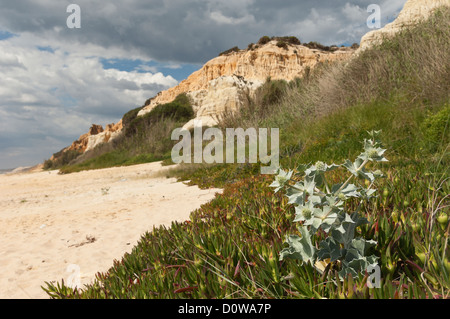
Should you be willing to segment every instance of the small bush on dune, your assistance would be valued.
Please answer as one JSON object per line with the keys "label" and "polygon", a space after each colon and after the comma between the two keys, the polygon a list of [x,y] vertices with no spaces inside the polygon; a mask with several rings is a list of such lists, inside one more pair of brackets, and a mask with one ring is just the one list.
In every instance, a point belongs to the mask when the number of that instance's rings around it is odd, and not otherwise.
{"label": "small bush on dune", "polygon": [[127,126],[125,126],[125,135],[130,136],[137,135],[144,131],[144,128],[164,119],[168,119],[169,118],[175,121],[187,121],[191,119],[194,115],[194,113],[188,97],[186,94],[179,94],[174,101],[169,103],[158,105],[145,115],[137,117],[128,122]]}
{"label": "small bush on dune", "polygon": [[279,47],[287,50],[288,48],[288,44],[286,42],[282,41],[278,41],[276,45]]}
{"label": "small bush on dune", "polygon": [[301,42],[297,37],[293,36],[281,36],[276,37],[272,37],[272,40],[277,40],[280,44],[280,42],[283,43],[283,42],[287,44],[297,45],[301,45]]}
{"label": "small bush on dune", "polygon": [[280,47],[287,47],[288,44],[296,45],[300,45],[301,43],[299,39],[297,37],[293,36],[274,36],[272,37],[264,36],[259,39],[258,44],[260,45],[264,45],[273,40],[277,41],[277,45],[279,44]]}
{"label": "small bush on dune", "polygon": [[69,150],[65,151],[63,150],[53,155],[54,159],[54,160],[47,159],[44,163],[43,169],[48,170],[53,169],[57,169],[69,164],[78,158],[82,153],[82,152],[75,150]]}
{"label": "small bush on dune", "polygon": [[431,143],[435,145],[448,145],[450,142],[450,105],[448,104],[435,114],[432,113],[427,116],[423,122],[422,126],[425,132],[425,138]]}
{"label": "small bush on dune", "polygon": [[142,108],[143,107],[138,107],[127,112],[122,118],[122,124],[124,128],[128,127],[133,120],[136,119],[137,115]]}
{"label": "small bush on dune", "polygon": [[259,45],[264,45],[271,41],[271,38],[267,36],[264,36],[260,38],[258,42]]}
{"label": "small bush on dune", "polygon": [[220,53],[219,56],[227,55],[234,52],[238,52],[241,50],[236,46],[232,48],[227,50]]}

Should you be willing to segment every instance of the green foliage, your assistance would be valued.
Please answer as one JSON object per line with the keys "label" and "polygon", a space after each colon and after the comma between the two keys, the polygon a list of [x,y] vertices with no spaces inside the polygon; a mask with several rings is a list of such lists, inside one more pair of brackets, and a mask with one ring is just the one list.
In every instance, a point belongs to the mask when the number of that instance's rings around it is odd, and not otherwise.
{"label": "green foliage", "polygon": [[429,114],[424,120],[422,126],[425,133],[425,137],[427,141],[435,145],[447,145],[450,141],[450,129],[449,125],[450,117],[450,104],[446,104],[441,110],[434,114]]}
{"label": "green foliage", "polygon": [[87,170],[95,169],[112,167],[117,166],[127,166],[146,163],[162,160],[170,157],[170,154],[162,155],[154,155],[149,153],[145,153],[137,155],[131,155],[130,152],[122,148],[119,148],[94,157],[78,164],[64,166],[60,168],[60,174],[67,174]]}
{"label": "green foliage", "polygon": [[238,52],[241,50],[236,46],[232,48],[227,50],[220,53],[219,56],[227,55],[233,52]]}
{"label": "green foliage", "polygon": [[262,94],[262,98],[261,103],[263,108],[267,108],[274,104],[279,103],[285,94],[285,91],[288,83],[284,80],[269,80],[264,83],[263,86],[258,89]]}
{"label": "green foliage", "polygon": [[303,45],[311,49],[316,49],[324,51],[330,51],[331,47],[330,46],[326,46],[319,43],[315,41],[312,41],[308,43],[304,43]]}
{"label": "green foliage", "polygon": [[[258,175],[226,184],[222,194],[192,213],[189,221],[183,223],[173,222],[170,228],[158,227],[143,235],[131,252],[115,262],[107,272],[97,274],[95,282],[78,290],[69,289],[63,282],[45,284],[44,288],[51,298],[262,298],[424,298],[450,297],[448,236],[448,227],[445,231],[439,226],[430,232],[432,208],[427,191],[429,185],[434,185],[433,175],[426,175],[427,166],[386,169],[386,178],[380,180],[379,189],[384,189],[381,195],[361,205],[359,214],[369,222],[356,228],[354,237],[377,242],[375,251],[382,268],[381,288],[367,288],[367,275],[349,275],[340,281],[338,262],[321,268],[307,263],[302,265],[295,259],[279,259],[278,254],[283,248],[284,234],[296,232],[293,221],[297,213],[295,209],[280,192],[274,195],[270,185],[272,177]],[[436,201],[440,201],[449,191],[449,185],[444,183],[441,189],[435,188]],[[327,171],[331,180],[339,181],[345,177],[341,170],[336,169]],[[346,203],[348,211],[356,211],[359,205],[350,196]],[[314,242],[319,242],[323,235],[320,230]],[[353,244],[360,250],[364,249],[360,241]],[[319,248],[325,253],[328,249],[324,246]]]}
{"label": "green foliage", "polygon": [[282,41],[277,41],[277,44],[276,45],[281,48],[283,48],[287,50],[288,48],[288,44],[286,42]]}
{"label": "green foliage", "polygon": [[140,110],[142,110],[142,107],[138,107],[138,108],[133,109],[128,112],[122,117],[122,123],[124,128],[129,127],[130,123],[134,120],[135,120]]}
{"label": "green foliage", "polygon": [[142,108],[137,108],[126,113],[122,119],[124,127],[124,133],[111,142],[106,144],[102,144],[80,156],[76,161],[61,167],[60,172],[64,174],[92,169],[105,168],[114,166],[131,165],[169,159],[171,155],[171,150],[174,144],[171,138],[171,132],[176,128],[181,126],[195,115],[190,104],[189,98],[184,94],[180,94],[173,102],[157,106],[148,113],[138,117],[137,114]]}
{"label": "green foliage", "polygon": [[[138,135],[145,130],[145,128],[152,125],[156,122],[161,121],[164,119],[171,119],[175,121],[186,122],[194,117],[194,112],[190,103],[189,99],[187,95],[183,93],[177,96],[174,101],[165,104],[161,104],[154,107],[151,111],[146,114],[142,116],[136,117],[127,123],[127,126],[125,126],[125,135],[128,136]],[[136,112],[137,113],[134,109],[131,114],[131,115]]]}
{"label": "green foliage", "polygon": [[44,164],[43,169],[47,170],[56,169],[60,168],[71,163],[71,162],[77,158],[82,154],[80,151],[75,150],[71,150],[63,151],[63,150],[53,155],[54,159],[53,160],[49,159],[44,162]]}
{"label": "green foliage", "polygon": [[296,45],[300,45],[301,43],[299,39],[297,37],[293,36],[274,36],[272,37],[264,36],[259,39],[258,44],[260,45],[264,45],[273,40],[277,40],[277,46],[282,47],[287,49],[288,44]]}
{"label": "green foliage", "polygon": [[258,44],[260,45],[264,45],[271,41],[271,38],[268,36],[264,36],[262,37],[258,40]]}
{"label": "green foliage", "polygon": [[280,37],[273,37],[273,39],[290,44],[297,45],[301,45],[301,43],[299,39],[297,37],[293,36],[284,36]]}

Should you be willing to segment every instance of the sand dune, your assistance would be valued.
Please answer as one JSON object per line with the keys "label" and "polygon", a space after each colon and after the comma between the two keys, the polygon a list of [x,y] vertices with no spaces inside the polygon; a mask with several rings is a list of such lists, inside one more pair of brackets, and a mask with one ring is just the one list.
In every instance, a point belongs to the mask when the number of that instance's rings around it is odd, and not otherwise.
{"label": "sand dune", "polygon": [[113,168],[62,175],[58,175],[57,171],[45,172],[41,171],[0,176],[0,298],[48,298],[41,288],[45,281],[69,280],[74,274],[70,265],[76,265],[80,271],[81,285],[90,282],[98,271],[106,271],[113,263],[113,259],[120,259],[125,252],[130,252],[143,233],[152,229],[154,225],[169,225],[173,221],[183,221],[189,219],[189,213],[213,198],[218,189],[201,190],[197,187],[189,187],[172,179],[154,177],[154,173],[164,169],[159,162],[141,165]]}

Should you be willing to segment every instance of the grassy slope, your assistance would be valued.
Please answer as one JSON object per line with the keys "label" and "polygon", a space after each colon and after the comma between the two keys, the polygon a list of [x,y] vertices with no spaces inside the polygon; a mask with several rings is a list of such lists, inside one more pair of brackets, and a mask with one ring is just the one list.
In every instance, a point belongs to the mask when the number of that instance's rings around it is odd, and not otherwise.
{"label": "grassy slope", "polygon": [[[168,159],[170,159],[171,153],[171,149],[174,143],[171,139],[171,133],[175,128],[180,127],[195,115],[190,104],[189,98],[184,94],[180,94],[173,102],[165,104],[159,105],[143,116],[137,117],[137,113],[143,108],[137,108],[126,113],[123,118],[124,133],[110,143],[104,143],[72,160],[72,157],[64,161],[65,154],[72,154],[68,152],[63,153],[62,158],[56,161],[45,161],[53,164],[51,168],[60,168],[60,172],[66,174],[86,170],[120,166],[132,165]],[[59,163],[66,164],[58,166]]]}
{"label": "grassy slope", "polygon": [[[260,118],[242,119],[234,124],[249,123],[274,127],[281,124],[282,166],[294,168],[299,163],[322,161],[339,163],[360,153],[367,129],[383,129],[381,138],[387,151],[386,157],[391,161],[380,167],[387,177],[378,184],[379,197],[362,209],[370,224],[361,228],[360,235],[378,242],[375,251],[382,261],[382,289],[367,289],[363,276],[337,284],[334,270],[323,276],[310,265],[300,265],[294,260],[278,261],[278,254],[282,248],[285,235],[294,233],[296,225],[292,223],[294,212],[283,197],[268,187],[274,177],[258,175],[258,165],[204,165],[179,170],[172,173],[205,187],[212,185],[225,186],[224,193],[192,214],[190,222],[175,223],[168,229],[161,227],[144,234],[135,248],[106,273],[98,274],[96,283],[77,293],[62,284],[46,285],[49,295],[55,298],[285,298],[343,298],[347,297],[372,298],[401,298],[448,297],[450,293],[450,270],[448,241],[449,227],[436,222],[439,209],[448,213],[449,167],[449,47],[450,41],[448,23],[450,15],[447,10],[427,22],[360,56],[344,69],[333,69],[287,88],[283,100],[277,102],[283,112],[265,115]],[[342,172],[338,171],[332,176],[337,180],[343,179]]]}

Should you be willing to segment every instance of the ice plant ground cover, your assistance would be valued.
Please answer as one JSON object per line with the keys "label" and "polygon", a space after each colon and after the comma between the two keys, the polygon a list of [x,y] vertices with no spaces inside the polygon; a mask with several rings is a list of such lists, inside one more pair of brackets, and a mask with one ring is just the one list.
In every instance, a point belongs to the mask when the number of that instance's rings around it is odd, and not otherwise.
{"label": "ice plant ground cover", "polygon": [[[74,291],[63,283],[49,284],[44,288],[52,298],[442,298],[449,297],[448,221],[438,220],[443,206],[439,205],[448,193],[448,182],[434,179],[441,174],[419,163],[395,164],[391,162],[378,162],[385,173],[385,178],[379,179],[379,187],[383,192],[369,201],[360,202],[353,192],[338,192],[339,200],[346,198],[346,210],[353,213],[359,209],[359,216],[369,221],[355,228],[355,238],[377,243],[372,252],[381,268],[380,288],[369,288],[367,284],[368,277],[363,271],[353,275],[350,267],[347,275],[343,277],[339,258],[320,269],[317,264],[306,263],[296,259],[278,257],[285,247],[285,234],[294,234],[297,230],[293,222],[299,212],[281,192],[273,193],[273,176],[254,175],[226,185],[224,192],[211,202],[191,214],[190,221],[183,223],[173,223],[170,228],[161,227],[144,234],[138,244],[131,253],[116,261],[108,272],[97,274],[97,282]],[[334,185],[348,178],[346,171],[324,163],[315,163],[314,169],[328,170],[327,183]],[[326,233],[320,228],[310,240],[315,243],[326,242]],[[278,181],[286,183],[290,174],[286,172]],[[310,217],[302,209],[300,218]],[[364,169],[365,174],[372,173]]]}

